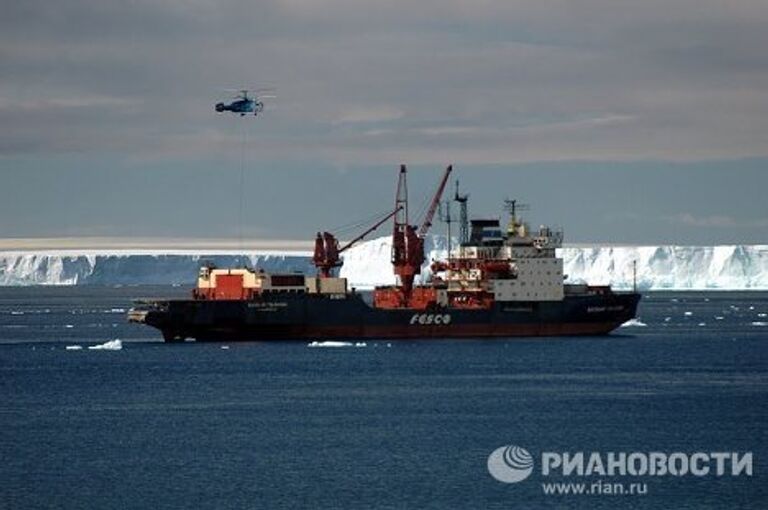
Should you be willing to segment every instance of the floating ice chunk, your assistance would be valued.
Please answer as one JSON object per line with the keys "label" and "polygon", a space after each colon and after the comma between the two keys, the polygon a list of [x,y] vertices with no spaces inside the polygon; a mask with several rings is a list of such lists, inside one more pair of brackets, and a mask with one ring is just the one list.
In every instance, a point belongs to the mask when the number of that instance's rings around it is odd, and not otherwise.
{"label": "floating ice chunk", "polygon": [[683,315],[687,316],[691,316],[694,314],[690,311],[687,311],[683,313],[685,314]]}
{"label": "floating ice chunk", "polygon": [[66,324],[64,327],[67,329],[71,329],[74,328],[74,325],[70,324]]}
{"label": "floating ice chunk", "polygon": [[355,347],[366,347],[367,345],[367,343],[365,342],[357,342],[353,345],[355,345]]}
{"label": "floating ice chunk", "polygon": [[223,345],[225,346],[221,346],[220,349],[225,350],[229,350],[230,347],[227,345]]}
{"label": "floating ice chunk", "polygon": [[22,311],[11,311],[11,315],[24,315],[24,312]]}
{"label": "floating ice chunk", "polygon": [[671,321],[671,317],[665,317],[664,321],[666,322],[670,322]]}
{"label": "floating ice chunk", "polygon": [[698,323],[699,328],[700,327],[702,327],[706,326],[706,323],[705,322],[702,322]]}
{"label": "floating ice chunk", "polygon": [[764,313],[758,313],[758,317],[763,318],[765,318],[768,314]]}
{"label": "floating ice chunk", "polygon": [[633,318],[623,323],[620,327],[645,327],[648,325],[637,318]]}
{"label": "floating ice chunk", "polygon": [[725,318],[722,316],[715,316],[715,318],[714,316],[715,320],[722,320]]}
{"label": "floating ice chunk", "polygon": [[755,321],[751,322],[752,327],[753,326],[762,327],[768,326],[768,322],[760,321]]}
{"label": "floating ice chunk", "polygon": [[73,351],[77,350],[81,350],[84,348],[80,345],[68,345],[64,348],[67,350]]}
{"label": "floating ice chunk", "polygon": [[112,308],[108,310],[103,311],[105,312],[103,313],[124,313],[126,309],[122,308]]}
{"label": "floating ice chunk", "polygon": [[352,342],[332,341],[314,341],[310,343],[309,342],[308,347],[346,347],[353,346]]}
{"label": "floating ice chunk", "polygon": [[118,338],[114,340],[108,341],[102,344],[87,347],[90,350],[122,350],[122,342]]}

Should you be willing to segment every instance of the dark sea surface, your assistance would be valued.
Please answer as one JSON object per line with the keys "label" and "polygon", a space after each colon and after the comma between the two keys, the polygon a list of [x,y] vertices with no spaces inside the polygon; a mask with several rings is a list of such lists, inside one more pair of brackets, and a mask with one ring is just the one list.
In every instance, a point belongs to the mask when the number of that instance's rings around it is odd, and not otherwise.
{"label": "dark sea surface", "polygon": [[[310,348],[304,343],[187,344],[163,344],[157,331],[125,322],[125,313],[135,297],[185,295],[188,289],[165,287],[0,288],[0,508],[153,508],[425,508],[446,509],[493,508],[768,508],[768,293],[649,293],[642,300],[639,315],[644,326],[624,327],[607,337],[409,342],[368,342],[364,347]],[[646,495],[543,495],[542,482],[594,482],[597,477],[543,476],[539,465],[541,452],[754,452],[753,476],[611,477],[608,483],[647,483]],[[527,449],[535,459],[534,473],[521,483],[504,484],[491,477],[485,464],[492,450],[511,443]],[[124,348],[114,352],[86,347],[121,338]],[[82,345],[84,350],[65,350],[67,345]]]}

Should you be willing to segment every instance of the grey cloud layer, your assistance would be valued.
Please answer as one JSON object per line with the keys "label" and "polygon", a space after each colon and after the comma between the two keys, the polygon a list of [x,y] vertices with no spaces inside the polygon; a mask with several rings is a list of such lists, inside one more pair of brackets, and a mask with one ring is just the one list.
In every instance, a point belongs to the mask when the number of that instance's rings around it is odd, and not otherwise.
{"label": "grey cloud layer", "polygon": [[768,30],[768,6],[765,2],[680,0],[639,2],[591,1],[374,2],[290,0],[259,2],[89,2],[5,2],[0,23],[0,154],[76,152],[93,149],[170,156],[206,152],[230,138],[232,120],[213,116],[211,106],[224,87],[270,85],[278,86],[277,107],[261,120],[254,149],[272,160],[314,158],[343,163],[374,162],[408,161],[477,163],[577,159],[658,159],[687,160],[768,156],[768,103],[763,99],[768,81]]}

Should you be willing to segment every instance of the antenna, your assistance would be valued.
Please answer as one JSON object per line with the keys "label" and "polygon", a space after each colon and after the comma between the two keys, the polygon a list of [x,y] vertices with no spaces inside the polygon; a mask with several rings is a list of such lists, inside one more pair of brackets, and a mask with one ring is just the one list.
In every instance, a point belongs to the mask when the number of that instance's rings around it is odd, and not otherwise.
{"label": "antenna", "polygon": [[635,258],[633,261],[633,293],[637,293],[637,261]]}
{"label": "antenna", "polygon": [[460,245],[463,245],[469,242],[468,213],[467,208],[469,195],[465,194],[463,195],[459,193],[459,181],[458,178],[455,182],[455,194],[454,199],[460,206]]}
{"label": "antenna", "polygon": [[445,200],[439,204],[438,214],[440,220],[447,224],[447,257],[445,258],[450,258],[451,254],[451,247],[452,243],[451,232],[451,225],[455,220],[451,213],[450,204],[450,200]]}
{"label": "antenna", "polygon": [[520,203],[515,199],[504,199],[504,209],[509,212],[513,219],[516,220],[516,215],[517,211],[525,211],[530,210],[530,206],[527,204]]}
{"label": "antenna", "polygon": [[527,229],[517,216],[518,211],[530,210],[529,205],[520,203],[515,199],[505,199],[504,204],[504,209],[510,213],[510,219],[507,228],[507,235],[515,236],[526,236],[525,231]]}

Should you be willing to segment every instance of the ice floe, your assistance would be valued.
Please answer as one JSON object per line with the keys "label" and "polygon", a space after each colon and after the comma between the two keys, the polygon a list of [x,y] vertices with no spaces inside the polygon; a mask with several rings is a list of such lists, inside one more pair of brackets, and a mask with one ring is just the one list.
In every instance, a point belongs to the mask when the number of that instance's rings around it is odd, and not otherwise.
{"label": "ice floe", "polygon": [[356,343],[341,341],[313,341],[306,346],[311,347],[332,347],[330,348],[339,347],[366,347],[368,343],[362,342],[354,342]]}
{"label": "ice floe", "polygon": [[620,327],[645,327],[648,325],[637,318],[633,318],[623,323]]}
{"label": "ice floe", "polygon": [[108,341],[102,344],[90,346],[87,348],[90,350],[122,350],[122,342],[118,338],[114,340]]}

